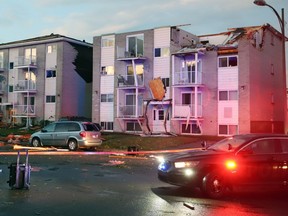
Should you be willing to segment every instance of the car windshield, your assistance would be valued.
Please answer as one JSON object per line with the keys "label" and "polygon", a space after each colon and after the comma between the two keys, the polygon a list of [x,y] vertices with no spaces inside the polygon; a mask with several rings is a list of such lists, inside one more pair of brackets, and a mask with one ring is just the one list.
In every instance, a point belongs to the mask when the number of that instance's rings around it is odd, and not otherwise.
{"label": "car windshield", "polygon": [[237,148],[243,144],[247,142],[247,139],[246,139],[239,137],[235,136],[233,137],[226,138],[224,139],[219,141],[207,148],[208,150],[219,151],[229,152],[233,151]]}

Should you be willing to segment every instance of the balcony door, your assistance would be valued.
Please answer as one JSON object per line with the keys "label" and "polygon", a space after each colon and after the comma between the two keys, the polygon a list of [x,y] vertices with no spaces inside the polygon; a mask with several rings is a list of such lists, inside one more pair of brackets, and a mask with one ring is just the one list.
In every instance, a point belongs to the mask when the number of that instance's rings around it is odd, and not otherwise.
{"label": "balcony door", "polygon": [[184,106],[189,106],[190,108],[190,116],[196,117],[196,113],[195,112],[197,107],[197,117],[202,116],[202,93],[200,92],[198,92],[197,97],[197,104],[195,104],[195,93],[193,92],[183,92],[181,96],[182,104]]}

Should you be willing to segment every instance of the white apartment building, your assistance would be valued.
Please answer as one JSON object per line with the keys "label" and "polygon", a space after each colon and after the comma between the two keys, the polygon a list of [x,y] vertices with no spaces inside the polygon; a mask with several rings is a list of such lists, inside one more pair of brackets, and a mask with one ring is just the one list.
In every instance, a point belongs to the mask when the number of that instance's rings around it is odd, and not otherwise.
{"label": "white apartment building", "polygon": [[[285,133],[285,118],[287,110],[286,101],[286,76],[282,73],[281,34],[268,24],[262,26],[229,29],[225,32],[210,35],[196,36],[182,29],[178,26],[170,26],[134,32],[96,36],[93,41],[93,81],[92,104],[92,120],[101,124],[105,131],[113,131],[145,133],[169,133],[196,135],[226,135],[242,133]],[[156,78],[160,78],[166,91],[164,99],[155,99],[150,83]]]}
{"label": "white apartment building", "polygon": [[81,41],[56,34],[7,43],[0,44],[0,85],[1,89],[0,94],[1,118],[2,122],[9,122],[26,124],[28,127],[32,124],[38,123],[43,120],[55,121],[62,117],[73,116],[81,116],[91,118],[91,102],[92,80],[92,44]]}

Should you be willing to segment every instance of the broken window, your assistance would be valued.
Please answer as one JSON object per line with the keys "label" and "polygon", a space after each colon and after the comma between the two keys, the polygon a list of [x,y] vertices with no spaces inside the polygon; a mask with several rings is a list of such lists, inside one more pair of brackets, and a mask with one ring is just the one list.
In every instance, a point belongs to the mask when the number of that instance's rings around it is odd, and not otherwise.
{"label": "broken window", "polygon": [[227,56],[223,57],[219,57],[218,60],[218,67],[233,67],[238,66],[238,57],[236,56]]}

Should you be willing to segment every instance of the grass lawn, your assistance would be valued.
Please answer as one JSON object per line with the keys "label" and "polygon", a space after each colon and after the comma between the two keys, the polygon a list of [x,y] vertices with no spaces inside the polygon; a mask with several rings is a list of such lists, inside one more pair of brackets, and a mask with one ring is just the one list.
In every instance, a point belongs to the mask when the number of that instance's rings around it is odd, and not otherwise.
{"label": "grass lawn", "polygon": [[130,146],[136,146],[140,150],[164,150],[174,148],[181,145],[190,144],[195,142],[204,141],[211,141],[211,142],[222,139],[220,137],[212,136],[185,136],[181,135],[177,136],[161,137],[142,137],[138,135],[119,133],[107,133],[103,132],[101,136],[105,139],[102,144],[101,149],[115,149],[126,150]]}
{"label": "grass lawn", "polygon": [[[124,151],[128,149],[128,147],[133,146],[137,147],[139,151],[159,150],[164,150],[174,148],[181,145],[190,144],[196,142],[205,141],[212,142],[221,139],[220,137],[212,136],[187,136],[181,135],[177,136],[153,137],[143,137],[139,135],[129,134],[123,133],[119,133],[113,132],[115,133],[102,132],[103,143],[98,149],[102,151],[115,149],[124,150]],[[40,130],[40,128],[29,129],[31,130],[16,128],[0,128],[0,136],[1,140],[6,141],[8,136],[12,134],[15,135],[26,135],[29,139],[29,135],[36,131]],[[28,139],[21,141],[28,144]]]}

